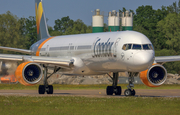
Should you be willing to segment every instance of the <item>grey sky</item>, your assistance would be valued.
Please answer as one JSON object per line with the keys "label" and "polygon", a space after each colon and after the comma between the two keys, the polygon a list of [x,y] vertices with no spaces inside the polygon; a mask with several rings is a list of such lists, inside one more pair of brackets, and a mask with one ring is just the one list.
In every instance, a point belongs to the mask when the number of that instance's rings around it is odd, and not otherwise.
{"label": "grey sky", "polygon": [[[124,6],[127,10],[131,9],[135,11],[139,6],[145,5],[149,5],[153,6],[153,9],[160,9],[162,5],[167,6],[172,5],[175,1],[178,3],[179,0],[47,0],[43,0],[43,4],[46,17],[46,18],[50,19],[48,21],[48,25],[53,26],[54,26],[54,21],[63,17],[68,16],[72,19],[74,20],[81,19],[85,24],[90,25],[91,25],[92,17],[92,11],[98,8],[102,11],[104,11],[106,15],[107,15],[109,11],[122,9]],[[35,16],[35,1],[33,0],[0,0],[0,14],[6,13],[8,10],[15,15],[17,15],[20,19],[20,17],[24,17]],[[105,16],[105,23],[107,22],[107,18]]]}

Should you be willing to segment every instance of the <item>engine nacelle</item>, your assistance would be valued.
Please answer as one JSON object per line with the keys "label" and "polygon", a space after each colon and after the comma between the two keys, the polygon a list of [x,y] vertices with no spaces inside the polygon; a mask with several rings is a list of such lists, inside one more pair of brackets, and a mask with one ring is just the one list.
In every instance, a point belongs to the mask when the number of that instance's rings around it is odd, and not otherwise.
{"label": "engine nacelle", "polygon": [[165,68],[161,65],[157,64],[155,64],[152,66],[147,70],[140,72],[140,78],[142,82],[146,85],[150,87],[157,87],[161,85],[166,81],[167,77],[167,72]]}
{"label": "engine nacelle", "polygon": [[23,62],[25,63],[21,63],[17,68],[15,72],[16,79],[22,84],[28,86],[37,84],[41,79],[42,77],[43,72],[41,66],[39,64],[31,62]]}

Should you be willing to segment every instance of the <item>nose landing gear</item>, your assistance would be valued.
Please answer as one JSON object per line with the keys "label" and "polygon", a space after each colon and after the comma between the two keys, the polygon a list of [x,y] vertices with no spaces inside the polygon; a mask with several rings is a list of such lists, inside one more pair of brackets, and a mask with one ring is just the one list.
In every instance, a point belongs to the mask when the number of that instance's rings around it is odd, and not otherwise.
{"label": "nose landing gear", "polygon": [[134,75],[135,77],[138,73],[131,72],[127,73],[129,74],[128,81],[129,83],[127,87],[128,89],[125,90],[124,93],[125,96],[135,96],[136,93],[134,89],[133,90],[134,86],[134,83],[133,85],[134,79]]}
{"label": "nose landing gear", "polygon": [[124,91],[124,95],[127,96],[135,96],[135,90],[133,89],[127,89]]}

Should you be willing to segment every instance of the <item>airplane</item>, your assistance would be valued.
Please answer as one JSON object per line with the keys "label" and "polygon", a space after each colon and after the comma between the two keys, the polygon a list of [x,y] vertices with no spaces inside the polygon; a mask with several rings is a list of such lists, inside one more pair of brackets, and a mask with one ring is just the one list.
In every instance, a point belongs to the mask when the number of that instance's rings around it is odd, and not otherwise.
{"label": "airplane", "polygon": [[[48,84],[48,80],[53,74],[57,72],[61,72],[65,75],[78,75],[82,76],[87,75],[100,75],[107,74],[111,77],[113,82],[111,86],[107,86],[106,91],[107,95],[121,95],[122,91],[121,86],[117,86],[118,84],[118,76],[119,72],[127,72],[129,76],[128,77],[128,81],[129,83],[126,90],[124,92],[124,96],[134,96],[136,92],[135,93],[134,86],[134,76],[138,76],[136,75],[139,74],[140,78],[144,84],[150,87],[157,87],[161,85],[166,81],[167,77],[167,72],[165,68],[161,65],[166,62],[176,61],[180,61],[180,56],[165,56],[155,57],[155,52],[153,46],[151,42],[144,34],[134,31],[104,32],[100,33],[78,34],[74,35],[50,36],[48,30],[44,11],[42,3],[42,0],[35,0],[36,21],[37,31],[37,36],[40,40],[35,43],[31,46],[29,50],[23,49],[13,48],[0,46],[0,49],[13,51],[18,52],[30,55],[16,55],[0,54],[0,60],[3,60],[4,62],[11,61],[20,61],[22,62],[17,68],[15,72],[15,76],[20,83],[27,86],[35,85],[41,80],[44,74],[44,80],[43,85],[39,85],[38,94],[53,94],[53,86]],[[53,69],[54,71],[51,75],[47,75],[49,69]],[[113,73],[113,77],[109,75],[109,71]]]}

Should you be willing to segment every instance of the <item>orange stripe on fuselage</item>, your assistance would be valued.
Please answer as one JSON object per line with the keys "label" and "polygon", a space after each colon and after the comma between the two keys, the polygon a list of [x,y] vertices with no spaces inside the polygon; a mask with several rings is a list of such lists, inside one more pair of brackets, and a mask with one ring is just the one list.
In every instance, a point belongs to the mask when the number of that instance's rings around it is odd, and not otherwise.
{"label": "orange stripe on fuselage", "polygon": [[48,41],[53,38],[55,37],[51,37],[47,39],[40,44],[36,52],[36,56],[39,56],[40,51],[43,45]]}

